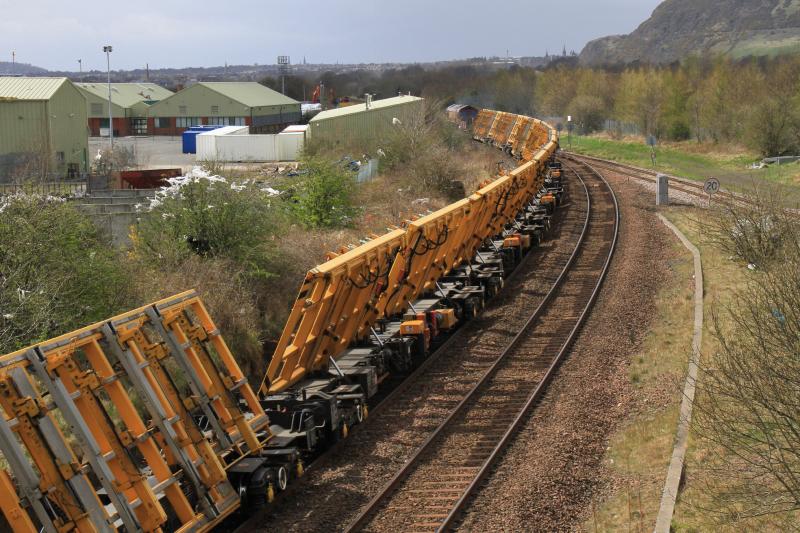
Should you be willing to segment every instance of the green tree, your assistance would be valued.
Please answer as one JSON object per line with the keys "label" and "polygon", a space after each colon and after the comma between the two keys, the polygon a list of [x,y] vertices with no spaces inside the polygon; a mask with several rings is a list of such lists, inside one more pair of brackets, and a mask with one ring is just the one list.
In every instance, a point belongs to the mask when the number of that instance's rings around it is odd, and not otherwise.
{"label": "green tree", "polygon": [[495,92],[495,103],[494,107],[508,112],[520,114],[534,114],[534,89],[536,81],[535,75],[533,71],[525,69],[516,68],[508,71],[501,71],[494,80]]}
{"label": "green tree", "polygon": [[664,99],[662,110],[661,122],[668,138],[678,141],[688,140],[692,136],[690,111],[688,105],[691,92],[688,79],[682,69],[665,72],[663,77]]}
{"label": "green tree", "polygon": [[569,112],[573,115],[573,119],[579,126],[581,134],[587,134],[602,129],[606,117],[604,104],[601,98],[587,94],[579,94],[572,102],[569,107]]}
{"label": "green tree", "polygon": [[354,205],[355,180],[352,172],[341,166],[319,157],[315,157],[304,160],[303,166],[307,173],[297,184],[297,188],[292,197],[292,209],[299,219],[305,226],[313,228],[329,228],[350,226],[358,211]]}
{"label": "green tree", "polygon": [[631,69],[622,73],[617,94],[616,111],[617,116],[620,120],[635,123],[643,135],[653,135],[658,136],[660,132],[660,125],[659,121],[663,104],[663,80],[657,71],[650,69]]}
{"label": "green tree", "polygon": [[746,131],[746,139],[749,145],[758,150],[763,156],[771,156],[782,155],[796,147],[796,139],[792,133],[792,128],[794,109],[785,107],[779,99],[768,96],[764,96],[754,105],[748,115]]}
{"label": "green tree", "polygon": [[577,88],[574,78],[574,73],[571,69],[561,66],[556,68],[545,70],[541,74],[535,89],[535,99],[536,107],[544,116],[563,116],[567,114],[568,110],[568,106],[573,100],[577,93]]}
{"label": "green tree", "polygon": [[0,352],[5,353],[32,343],[56,336],[114,315],[130,306],[128,278],[114,250],[107,244],[91,221],[70,204],[59,199],[32,195],[20,195],[0,200]]}

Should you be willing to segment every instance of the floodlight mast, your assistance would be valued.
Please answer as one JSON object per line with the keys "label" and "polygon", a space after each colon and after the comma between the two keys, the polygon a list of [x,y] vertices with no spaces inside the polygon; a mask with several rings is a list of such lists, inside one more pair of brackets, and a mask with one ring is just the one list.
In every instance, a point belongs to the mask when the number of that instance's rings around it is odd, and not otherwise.
{"label": "floodlight mast", "polygon": [[103,46],[103,52],[105,52],[107,56],[107,73],[108,95],[109,126],[109,134],[111,154],[113,160],[114,137],[113,139],[113,122],[112,99],[112,93],[110,75],[110,54],[113,50],[112,45]]}

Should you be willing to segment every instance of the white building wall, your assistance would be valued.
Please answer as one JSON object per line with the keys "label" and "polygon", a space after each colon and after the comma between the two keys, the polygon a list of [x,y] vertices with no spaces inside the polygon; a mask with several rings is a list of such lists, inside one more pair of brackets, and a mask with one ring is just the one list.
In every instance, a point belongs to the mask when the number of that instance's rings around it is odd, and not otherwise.
{"label": "white building wall", "polygon": [[300,133],[292,133],[265,135],[250,135],[244,134],[240,131],[224,131],[228,128],[221,129],[197,135],[197,161],[209,160],[214,161],[239,162],[295,161],[302,150],[304,143],[304,135]]}

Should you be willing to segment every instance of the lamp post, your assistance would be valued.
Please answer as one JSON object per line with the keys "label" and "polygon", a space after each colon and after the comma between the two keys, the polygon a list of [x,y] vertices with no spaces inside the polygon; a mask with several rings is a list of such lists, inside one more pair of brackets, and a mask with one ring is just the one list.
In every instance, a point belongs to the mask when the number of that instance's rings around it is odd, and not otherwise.
{"label": "lamp post", "polygon": [[110,54],[113,50],[111,45],[103,46],[103,52],[105,52],[107,56],[107,73],[109,117],[109,130],[110,148],[113,156],[113,149],[114,145],[113,134],[113,123],[112,100],[112,93],[110,77]]}

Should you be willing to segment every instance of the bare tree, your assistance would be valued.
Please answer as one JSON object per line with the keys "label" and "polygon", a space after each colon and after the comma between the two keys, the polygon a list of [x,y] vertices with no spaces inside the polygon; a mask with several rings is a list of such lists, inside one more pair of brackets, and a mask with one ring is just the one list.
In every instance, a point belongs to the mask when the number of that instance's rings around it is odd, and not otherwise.
{"label": "bare tree", "polygon": [[706,472],[715,512],[729,522],[756,517],[768,517],[777,524],[782,520],[792,521],[800,510],[800,274],[800,222],[795,213],[782,207],[773,190],[752,195],[753,203],[733,203],[720,207],[717,214],[705,228],[713,242],[738,258],[759,266],[745,285],[738,289],[729,303],[717,306],[713,313],[713,333],[720,347],[701,365],[694,429],[707,452],[696,466]]}

